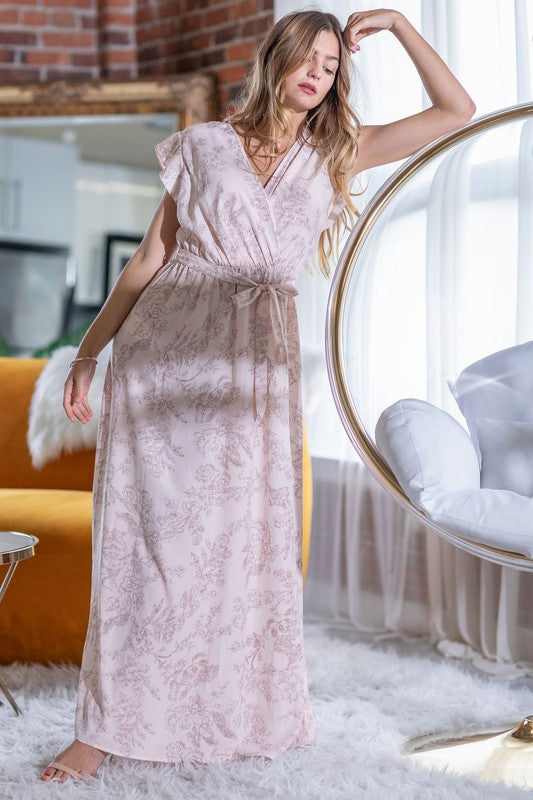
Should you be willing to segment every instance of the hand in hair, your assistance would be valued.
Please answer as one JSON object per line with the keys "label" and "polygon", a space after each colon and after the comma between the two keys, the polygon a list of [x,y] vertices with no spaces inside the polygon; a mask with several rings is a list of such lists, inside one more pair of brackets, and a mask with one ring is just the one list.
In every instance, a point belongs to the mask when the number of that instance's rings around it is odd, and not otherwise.
{"label": "hand in hair", "polygon": [[399,11],[392,9],[377,9],[364,12],[354,13],[349,16],[346,26],[343,32],[343,40],[347,48],[353,53],[361,49],[359,43],[361,39],[378,32],[382,30],[392,30],[395,24],[402,15]]}

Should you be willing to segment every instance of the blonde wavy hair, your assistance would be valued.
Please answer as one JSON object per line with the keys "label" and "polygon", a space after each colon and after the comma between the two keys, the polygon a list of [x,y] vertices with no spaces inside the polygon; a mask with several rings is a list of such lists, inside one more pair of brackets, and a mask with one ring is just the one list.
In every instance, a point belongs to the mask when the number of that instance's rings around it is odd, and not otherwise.
{"label": "blonde wavy hair", "polygon": [[[290,125],[291,114],[282,104],[280,100],[286,78],[303,64],[310,55],[317,36],[323,29],[336,34],[339,44],[340,60],[333,84],[319,105],[308,112],[297,133],[304,141],[314,147],[324,160],[319,166],[326,165],[333,189],[342,194],[346,205],[332,226],[320,233],[317,254],[320,269],[327,279],[330,274],[329,263],[333,253],[337,259],[341,230],[352,230],[355,219],[360,213],[351,200],[352,196],[360,193],[350,193],[350,183],[355,172],[361,123],[349,103],[350,80],[353,69],[350,52],[343,41],[341,23],[333,14],[316,10],[288,13],[276,22],[257,50],[237,97],[231,105],[233,111],[225,116],[224,121],[233,124],[244,139],[245,152],[251,157],[250,141],[252,136],[259,141],[254,156],[259,150],[270,159],[264,173],[268,172],[274,158],[287,151],[291,132]],[[286,142],[280,151],[275,136],[276,131]]]}

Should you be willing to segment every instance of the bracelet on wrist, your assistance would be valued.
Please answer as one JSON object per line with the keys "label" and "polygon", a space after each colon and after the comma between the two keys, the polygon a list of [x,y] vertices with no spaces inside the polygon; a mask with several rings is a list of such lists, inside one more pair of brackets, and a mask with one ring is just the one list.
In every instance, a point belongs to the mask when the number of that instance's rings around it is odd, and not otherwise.
{"label": "bracelet on wrist", "polygon": [[79,361],[86,360],[94,360],[96,364],[98,362],[96,357],[88,356],[83,356],[85,357],[80,357],[73,359],[69,365],[69,369],[75,363]]}

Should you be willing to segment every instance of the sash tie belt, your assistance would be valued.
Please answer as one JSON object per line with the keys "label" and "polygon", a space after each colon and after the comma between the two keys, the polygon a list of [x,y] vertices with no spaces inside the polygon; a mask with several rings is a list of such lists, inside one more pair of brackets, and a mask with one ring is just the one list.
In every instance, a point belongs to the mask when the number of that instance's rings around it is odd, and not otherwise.
{"label": "sash tie belt", "polygon": [[[267,396],[267,373],[268,361],[266,352],[259,358],[258,340],[257,307],[259,299],[263,296],[269,300],[270,307],[274,306],[275,312],[269,314],[270,319],[275,320],[273,331],[275,339],[276,357],[279,351],[283,354],[283,363],[288,364],[288,343],[284,318],[281,311],[279,300],[279,295],[294,296],[299,293],[291,283],[259,283],[244,275],[237,274],[232,277],[221,277],[217,270],[226,268],[221,265],[214,264],[187,250],[179,249],[179,254],[171,260],[187,264],[193,269],[216,279],[226,282],[245,287],[238,290],[232,297],[233,305],[237,310],[254,303],[253,374],[253,412],[254,420],[259,416],[263,416],[266,408]],[[256,386],[258,381],[263,390],[262,398],[257,396]]]}

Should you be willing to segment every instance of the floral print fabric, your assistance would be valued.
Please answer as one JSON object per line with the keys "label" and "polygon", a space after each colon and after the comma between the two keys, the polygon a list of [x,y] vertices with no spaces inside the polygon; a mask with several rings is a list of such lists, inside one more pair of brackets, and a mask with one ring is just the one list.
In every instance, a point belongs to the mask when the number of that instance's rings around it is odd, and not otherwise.
{"label": "floral print fabric", "polygon": [[259,755],[271,757],[289,748],[314,744],[315,722],[309,699],[303,644],[302,571],[302,447],[301,368],[294,280],[317,245],[319,234],[334,218],[331,183],[315,150],[296,141],[264,187],[247,157],[239,136],[227,122],[193,124],[156,145],[163,185],[175,200],[179,225],[175,253],[147,285],[115,335],[105,381],[98,434],[93,492],[93,564],[90,615],[80,674],[75,723],[75,738],[117,755],[162,762],[213,762]]}

